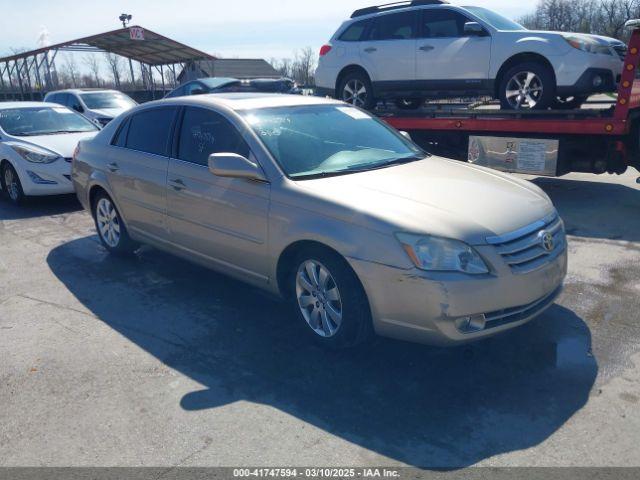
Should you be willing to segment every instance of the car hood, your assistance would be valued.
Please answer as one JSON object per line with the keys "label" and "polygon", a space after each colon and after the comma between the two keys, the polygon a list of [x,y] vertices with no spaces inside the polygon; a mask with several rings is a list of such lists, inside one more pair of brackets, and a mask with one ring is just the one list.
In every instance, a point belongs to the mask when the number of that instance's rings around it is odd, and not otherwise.
{"label": "car hood", "polygon": [[519,34],[526,34],[530,36],[529,34],[533,34],[536,36],[546,38],[553,38],[570,36],[591,38],[603,45],[612,46],[616,46],[622,43],[624,46],[624,43],[619,40],[609,37],[591,34],[556,31],[534,30],[528,30],[516,32]]}
{"label": "car hood", "polygon": [[120,108],[93,109],[89,111],[96,117],[113,118],[125,112],[131,109],[128,107]]}
{"label": "car hood", "polygon": [[502,235],[512,232],[532,223],[554,212],[554,207],[545,193],[532,183],[492,170],[438,157],[431,157],[424,160],[402,165],[360,173],[295,182],[298,186],[317,199],[323,199],[328,203],[313,201],[303,207],[313,209],[316,204],[320,214],[341,216],[343,220],[388,233],[401,231],[434,235],[462,240],[473,245],[485,244],[487,236]]}
{"label": "car hood", "polygon": [[71,158],[77,145],[80,140],[88,139],[94,137],[99,131],[93,131],[91,132],[85,132],[62,134],[21,137],[11,137],[12,143],[18,144],[26,146],[32,145],[41,149],[43,148],[61,156],[62,157]]}

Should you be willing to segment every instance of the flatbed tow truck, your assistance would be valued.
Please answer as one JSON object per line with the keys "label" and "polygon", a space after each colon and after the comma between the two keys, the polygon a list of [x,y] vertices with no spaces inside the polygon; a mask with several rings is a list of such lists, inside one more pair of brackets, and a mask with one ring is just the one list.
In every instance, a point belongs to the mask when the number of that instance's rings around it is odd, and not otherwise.
{"label": "flatbed tow truck", "polygon": [[517,111],[500,110],[499,105],[483,102],[457,106],[433,102],[416,111],[378,109],[375,113],[383,120],[398,130],[406,131],[417,144],[432,153],[508,172],[547,176],[559,176],[572,172],[623,174],[631,166],[640,172],[640,20],[630,20],[626,25],[632,32],[617,93],[587,102],[582,108],[573,110]]}

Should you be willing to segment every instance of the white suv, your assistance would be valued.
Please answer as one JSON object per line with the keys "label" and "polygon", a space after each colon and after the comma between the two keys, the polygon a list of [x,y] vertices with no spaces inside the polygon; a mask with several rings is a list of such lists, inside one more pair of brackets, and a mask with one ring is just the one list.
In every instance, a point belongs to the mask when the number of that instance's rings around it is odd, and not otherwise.
{"label": "white suv", "polygon": [[134,100],[127,95],[117,90],[97,89],[87,89],[69,89],[50,92],[45,96],[44,102],[55,103],[66,106],[78,112],[99,126],[103,127],[120,114],[138,105]]}
{"label": "white suv", "polygon": [[500,99],[503,108],[516,109],[575,108],[591,94],[615,91],[621,75],[627,45],[617,40],[593,35],[529,30],[492,11],[479,7],[459,7],[440,0],[415,0],[357,10],[338,30],[329,43],[322,47],[315,80],[319,94],[332,96],[361,107],[371,109],[379,99],[394,99],[400,108],[418,108],[426,97],[434,97],[490,95]]}

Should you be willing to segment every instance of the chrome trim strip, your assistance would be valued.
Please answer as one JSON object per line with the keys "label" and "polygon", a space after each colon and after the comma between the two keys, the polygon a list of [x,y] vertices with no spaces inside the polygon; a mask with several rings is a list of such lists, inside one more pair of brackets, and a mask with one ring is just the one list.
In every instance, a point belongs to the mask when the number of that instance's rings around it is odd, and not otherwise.
{"label": "chrome trim strip", "polygon": [[485,239],[488,244],[493,245],[507,243],[532,233],[544,227],[555,220],[558,215],[557,211],[555,211],[544,218],[517,230],[500,236],[490,236]]}

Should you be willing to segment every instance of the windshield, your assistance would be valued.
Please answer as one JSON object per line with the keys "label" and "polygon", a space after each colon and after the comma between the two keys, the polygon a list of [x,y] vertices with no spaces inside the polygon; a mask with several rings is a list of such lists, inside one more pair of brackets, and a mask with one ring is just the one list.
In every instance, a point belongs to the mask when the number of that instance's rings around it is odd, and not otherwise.
{"label": "windshield", "polygon": [[519,24],[497,13],[482,7],[464,7],[465,9],[473,14],[480,19],[489,24],[498,30],[509,31],[522,31],[527,29]]}
{"label": "windshield", "polygon": [[71,133],[78,132],[89,132],[99,130],[96,126],[82,116],[64,107],[50,107],[41,107],[17,108],[0,110],[0,126],[7,134],[15,136],[28,136]]}
{"label": "windshield", "polygon": [[426,158],[426,154],[411,142],[379,120],[356,108],[344,105],[314,105],[260,109],[244,112],[244,116],[256,133],[287,175],[291,178],[301,179],[350,173],[389,166],[394,164]]}
{"label": "windshield", "polygon": [[92,93],[84,93],[80,94],[81,97],[88,109],[92,109],[127,108],[131,108],[137,105],[135,101],[126,95],[119,92],[96,92]]}

